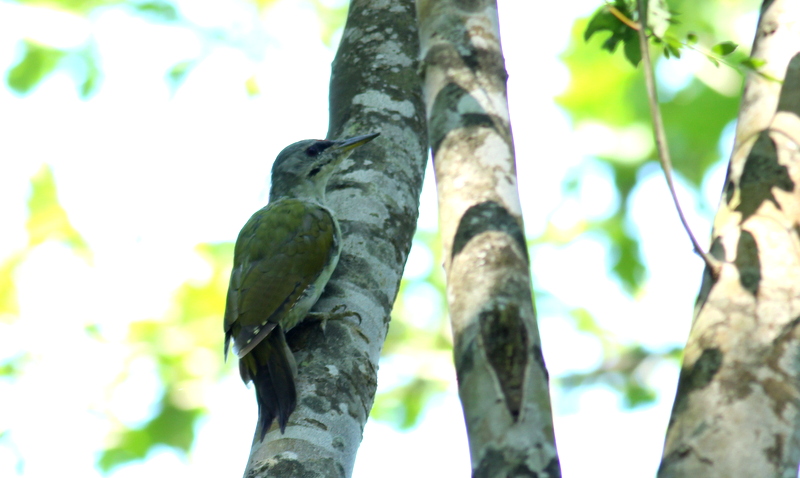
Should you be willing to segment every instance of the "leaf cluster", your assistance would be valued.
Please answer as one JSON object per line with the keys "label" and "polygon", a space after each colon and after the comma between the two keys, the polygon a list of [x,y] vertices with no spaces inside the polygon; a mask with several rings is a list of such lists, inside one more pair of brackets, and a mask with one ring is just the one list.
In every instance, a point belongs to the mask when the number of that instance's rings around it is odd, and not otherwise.
{"label": "leaf cluster", "polygon": [[[669,32],[670,26],[678,24],[676,11],[669,9],[665,0],[647,0],[647,10],[648,14],[646,27],[651,44],[661,49],[663,57],[681,59],[682,51],[689,49],[699,52],[716,66],[723,64],[738,70],[759,72],[764,62],[743,55],[736,57],[731,56],[739,47],[738,43],[728,40],[719,42],[707,49],[699,45],[699,34],[690,31],[681,36]],[[606,3],[593,14],[584,32],[584,38],[587,42],[595,33],[610,32],[610,36],[604,41],[602,48],[612,53],[616,50],[617,46],[621,43],[627,59],[633,66],[637,66],[641,60],[642,54],[637,32],[642,27],[636,6],[638,0],[616,0],[612,3]]]}

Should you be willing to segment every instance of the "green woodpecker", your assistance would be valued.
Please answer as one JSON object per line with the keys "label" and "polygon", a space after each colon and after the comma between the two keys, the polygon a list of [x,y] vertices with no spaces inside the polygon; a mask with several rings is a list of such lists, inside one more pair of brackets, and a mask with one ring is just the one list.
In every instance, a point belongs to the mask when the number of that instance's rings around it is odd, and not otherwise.
{"label": "green woodpecker", "polygon": [[304,319],[323,291],[338,262],[341,249],[341,231],[335,215],[325,204],[325,191],[328,180],[338,165],[353,149],[370,141],[380,134],[376,133],[337,141],[321,140],[307,140],[294,143],[283,150],[273,164],[268,205],[253,214],[241,231],[236,242],[224,320],[225,339],[224,354],[227,359],[230,339],[234,340],[234,351],[238,357],[241,378],[245,383],[254,382],[259,412],[260,439],[262,440],[276,417],[282,433],[296,405],[297,395],[295,383],[296,367],[293,355],[286,342],[285,333]]}

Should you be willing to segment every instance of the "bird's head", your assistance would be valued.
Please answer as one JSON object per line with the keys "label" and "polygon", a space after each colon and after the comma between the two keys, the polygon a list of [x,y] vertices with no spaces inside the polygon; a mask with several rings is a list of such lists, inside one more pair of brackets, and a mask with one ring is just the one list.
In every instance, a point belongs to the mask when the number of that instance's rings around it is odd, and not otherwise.
{"label": "bird's head", "polygon": [[376,138],[381,133],[374,133],[340,140],[305,140],[294,143],[283,149],[274,162],[272,169],[271,187],[269,198],[270,202],[286,197],[315,199],[321,202],[324,201],[324,193],[328,180],[338,165],[356,148]]}

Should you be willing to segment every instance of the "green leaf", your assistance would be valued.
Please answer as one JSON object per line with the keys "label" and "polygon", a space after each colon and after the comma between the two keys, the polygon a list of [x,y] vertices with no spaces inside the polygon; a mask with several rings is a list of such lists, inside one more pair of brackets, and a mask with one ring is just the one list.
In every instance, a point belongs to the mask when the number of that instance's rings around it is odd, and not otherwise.
{"label": "green leaf", "polygon": [[65,56],[65,52],[61,50],[44,46],[26,40],[22,42],[23,53],[21,60],[8,71],[6,79],[8,85],[11,90],[19,94],[24,95],[29,93],[45,78],[54,71],[61,59]]}
{"label": "green leaf", "polygon": [[179,14],[175,6],[167,2],[155,0],[133,5],[134,10],[141,15],[153,21],[174,22],[179,19]]}
{"label": "green leaf", "polygon": [[725,56],[730,54],[738,48],[738,44],[730,41],[726,41],[717,44],[713,46],[711,50],[712,52],[721,56]]}
{"label": "green leaf", "polygon": [[675,46],[668,42],[665,46],[665,52],[669,52],[670,54],[676,58],[680,58],[681,57],[681,53],[680,49],[675,47]]}
{"label": "green leaf", "polygon": [[624,42],[624,50],[625,56],[628,60],[633,66],[637,66],[641,60],[642,56],[641,50],[641,46],[637,38]]}
{"label": "green leaf", "polygon": [[692,45],[697,44],[698,40],[698,36],[694,33],[689,33],[687,34],[686,39],[686,43],[690,45]]}
{"label": "green leaf", "polygon": [[606,30],[613,32],[617,31],[624,24],[610,12],[606,6],[601,6],[591,18],[583,34],[584,40],[587,41],[596,33]]}
{"label": "green leaf", "polygon": [[200,409],[185,410],[178,408],[171,404],[168,398],[164,397],[161,402],[162,407],[159,413],[142,428],[125,430],[117,438],[117,445],[113,448],[104,450],[98,459],[97,465],[100,470],[106,473],[121,465],[134,461],[144,459],[150,450],[159,445],[165,445],[187,454],[194,440],[194,426],[202,414]]}
{"label": "green leaf", "polygon": [[762,59],[756,58],[752,58],[748,57],[740,61],[740,64],[744,67],[750,70],[756,71],[763,67],[766,63],[766,61]]}
{"label": "green leaf", "polygon": [[408,383],[394,388],[377,396],[374,407],[371,413],[371,418],[389,422],[401,429],[408,429],[416,425],[419,421],[424,408],[433,396],[445,390],[447,384],[424,378],[415,378]]}
{"label": "green leaf", "polygon": [[631,408],[644,405],[654,402],[657,397],[656,391],[649,387],[647,387],[633,380],[631,380],[626,383],[624,390],[624,405]]}

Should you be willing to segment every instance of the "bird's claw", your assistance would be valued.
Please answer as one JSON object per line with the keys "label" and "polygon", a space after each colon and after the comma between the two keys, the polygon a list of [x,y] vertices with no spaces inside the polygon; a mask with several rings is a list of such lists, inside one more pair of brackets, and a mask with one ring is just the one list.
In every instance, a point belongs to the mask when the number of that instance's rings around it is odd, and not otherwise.
{"label": "bird's claw", "polygon": [[324,334],[326,329],[326,325],[329,320],[340,320],[351,317],[358,317],[358,324],[361,325],[362,321],[362,317],[358,312],[352,311],[340,311],[347,308],[344,304],[339,304],[328,312],[312,312],[307,315],[306,320],[312,320],[321,322],[321,327]]}

